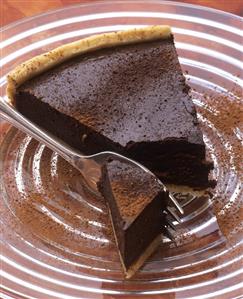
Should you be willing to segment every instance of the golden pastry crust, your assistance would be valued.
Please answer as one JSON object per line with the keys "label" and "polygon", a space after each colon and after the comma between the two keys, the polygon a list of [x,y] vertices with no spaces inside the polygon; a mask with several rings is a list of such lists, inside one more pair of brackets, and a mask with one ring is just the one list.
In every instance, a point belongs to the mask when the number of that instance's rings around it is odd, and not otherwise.
{"label": "golden pastry crust", "polygon": [[158,247],[161,242],[162,237],[160,236],[162,235],[158,235],[150,244],[145,250],[135,263],[132,264],[125,272],[125,278],[128,279],[132,278],[133,275],[142,267],[145,262],[155,251]]}
{"label": "golden pastry crust", "polygon": [[21,64],[8,74],[7,79],[8,83],[7,88],[7,95],[10,103],[14,104],[14,97],[17,87],[19,86],[28,80],[67,60],[84,53],[99,49],[125,44],[143,41],[168,38],[171,34],[171,30],[170,26],[164,25],[156,25],[137,29],[95,35],[58,47],[49,52],[37,56]]}

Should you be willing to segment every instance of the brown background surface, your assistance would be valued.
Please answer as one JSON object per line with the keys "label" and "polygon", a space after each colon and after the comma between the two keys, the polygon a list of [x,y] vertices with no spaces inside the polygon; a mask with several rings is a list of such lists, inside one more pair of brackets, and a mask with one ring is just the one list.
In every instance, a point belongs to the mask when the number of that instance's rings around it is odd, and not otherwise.
{"label": "brown background surface", "polygon": [[[0,0],[1,20],[1,26],[3,26],[18,20],[22,18],[31,16],[37,14],[42,13],[48,10],[61,8],[61,7],[74,4],[83,3],[96,2],[92,0]],[[210,7],[218,9],[239,15],[243,16],[243,0],[180,0],[177,1],[180,2],[191,3]],[[115,7],[115,0],[113,2]]]}

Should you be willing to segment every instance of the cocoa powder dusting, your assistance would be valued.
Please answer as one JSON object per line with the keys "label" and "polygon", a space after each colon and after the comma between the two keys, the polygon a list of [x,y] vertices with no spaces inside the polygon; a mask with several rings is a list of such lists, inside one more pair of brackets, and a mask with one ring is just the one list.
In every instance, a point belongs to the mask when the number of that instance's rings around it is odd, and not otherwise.
{"label": "cocoa powder dusting", "polygon": [[204,101],[205,104],[204,109],[198,109],[207,122],[212,128],[211,134],[214,134],[213,143],[214,152],[218,174],[217,181],[218,181],[217,186],[214,192],[213,208],[219,225],[222,232],[227,239],[235,243],[236,239],[242,238],[243,234],[243,192],[242,188],[243,176],[243,155],[242,144],[243,140],[242,136],[243,128],[243,104],[242,91],[237,90],[233,90],[227,94],[223,94],[215,96],[211,95],[205,96]]}

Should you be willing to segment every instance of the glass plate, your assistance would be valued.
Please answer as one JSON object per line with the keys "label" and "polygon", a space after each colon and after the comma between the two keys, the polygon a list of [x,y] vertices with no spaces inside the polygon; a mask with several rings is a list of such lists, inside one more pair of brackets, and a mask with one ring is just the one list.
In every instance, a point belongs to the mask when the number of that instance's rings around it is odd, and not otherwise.
{"label": "glass plate", "polygon": [[219,183],[211,195],[191,197],[177,194],[185,210],[182,222],[175,235],[175,244],[165,238],[161,238],[161,246],[132,280],[123,281],[118,257],[110,229],[110,225],[105,205],[101,199],[90,195],[82,185],[82,181],[78,173],[59,157],[44,146],[1,121],[0,172],[0,206],[1,278],[2,298],[30,298],[57,299],[92,298],[98,299],[125,298],[243,298],[242,223],[242,173],[240,168],[242,160],[242,133],[240,119],[242,81],[239,77],[242,72],[242,20],[235,15],[201,7],[165,1],[116,1],[64,7],[66,8],[50,12],[20,21],[3,28],[1,45],[2,49],[0,86],[2,96],[5,96],[6,74],[15,66],[29,58],[65,43],[93,34],[152,24],[168,24],[172,26],[180,61],[189,83],[193,89],[192,93],[203,132],[208,154],[215,164],[213,175]]}

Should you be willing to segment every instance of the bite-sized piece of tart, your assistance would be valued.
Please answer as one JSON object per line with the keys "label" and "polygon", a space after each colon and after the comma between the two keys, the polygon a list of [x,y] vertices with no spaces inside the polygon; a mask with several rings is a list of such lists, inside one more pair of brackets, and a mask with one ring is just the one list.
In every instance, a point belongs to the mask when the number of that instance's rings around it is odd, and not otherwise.
{"label": "bite-sized piece of tart", "polygon": [[122,266],[126,278],[130,278],[143,264],[148,257],[152,254],[161,242],[161,234],[166,224],[166,215],[164,212],[167,206],[169,198],[169,194],[160,183],[156,180],[154,176],[135,166],[115,160],[105,163],[102,169],[102,175],[98,185],[100,191],[108,203],[113,228]]}
{"label": "bite-sized piece of tart", "polygon": [[100,151],[109,150],[123,154],[139,161],[156,173],[163,182],[200,187],[206,187],[210,185],[208,174],[213,165],[205,160],[205,146],[197,118],[195,107],[189,95],[189,88],[186,84],[178,59],[170,26],[151,26],[143,28],[92,36],[57,48],[47,53],[37,56],[14,69],[8,76],[8,86],[7,90],[10,101],[24,115],[39,125],[57,136],[73,147],[86,154],[96,153]]}

